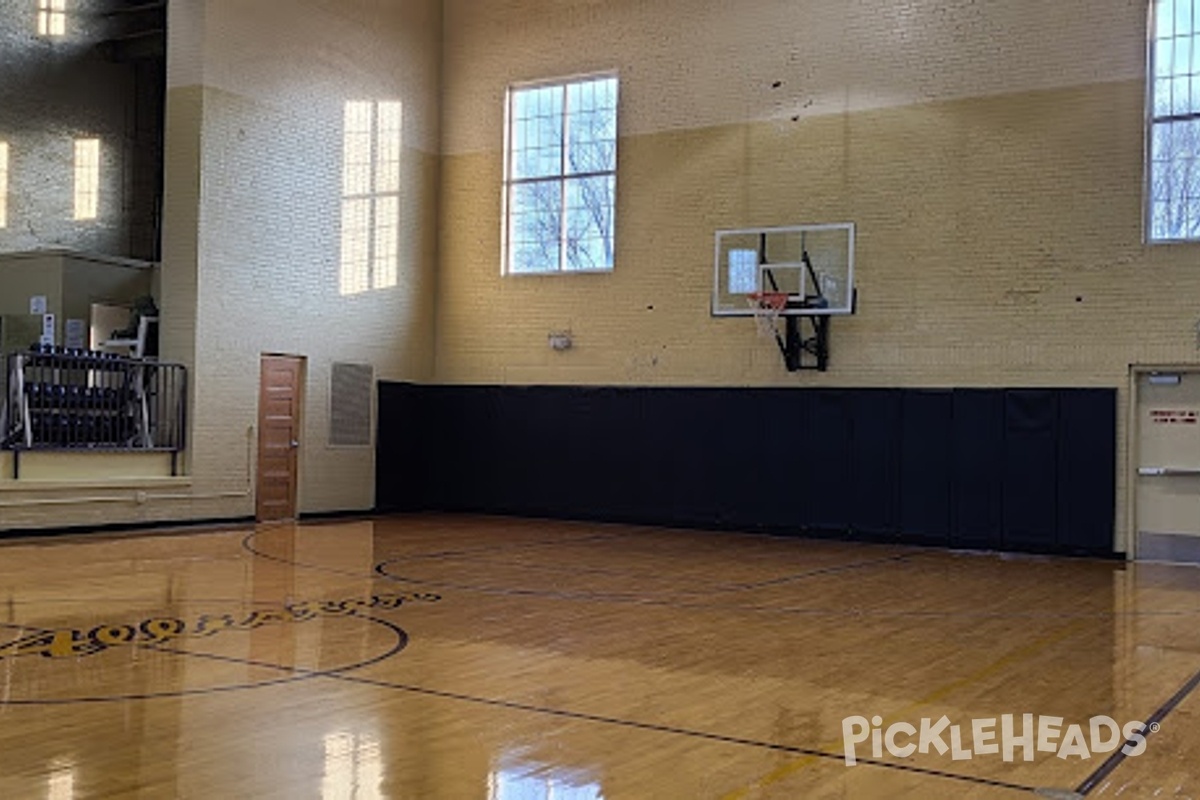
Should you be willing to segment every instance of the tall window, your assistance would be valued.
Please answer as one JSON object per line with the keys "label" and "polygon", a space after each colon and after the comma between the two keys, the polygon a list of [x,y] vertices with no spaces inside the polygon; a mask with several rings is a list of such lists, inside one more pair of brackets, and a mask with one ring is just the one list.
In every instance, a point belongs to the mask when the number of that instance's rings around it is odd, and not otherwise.
{"label": "tall window", "polygon": [[100,141],[96,139],[81,139],[75,141],[74,177],[74,219],[79,220],[92,220],[97,218],[98,212],[100,160]]}
{"label": "tall window", "polygon": [[0,228],[5,228],[8,224],[8,191],[9,159],[9,147],[7,142],[0,141]]}
{"label": "tall window", "polygon": [[613,269],[617,148],[617,115],[618,81],[612,74],[572,80],[513,87],[508,92],[505,192],[506,272],[511,273],[546,273]]}
{"label": "tall window", "polygon": [[38,35],[43,36],[65,36],[65,24],[66,20],[65,7],[66,0],[38,0],[37,23]]}
{"label": "tall window", "polygon": [[1152,241],[1191,240],[1200,238],[1200,8],[1195,0],[1154,0],[1152,8],[1152,44],[1150,52],[1151,107],[1150,111],[1148,237]]}
{"label": "tall window", "polygon": [[340,285],[341,294],[346,295],[395,286],[398,278],[402,125],[402,103],[393,101],[383,102],[355,101],[345,105],[344,135]]}

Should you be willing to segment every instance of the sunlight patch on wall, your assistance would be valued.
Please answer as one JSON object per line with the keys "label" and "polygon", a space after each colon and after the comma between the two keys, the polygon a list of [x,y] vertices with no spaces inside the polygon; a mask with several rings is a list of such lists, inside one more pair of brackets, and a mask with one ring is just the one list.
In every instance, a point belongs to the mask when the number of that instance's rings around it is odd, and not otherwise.
{"label": "sunlight patch on wall", "polygon": [[0,141],[0,228],[5,228],[8,224],[8,186],[9,164],[9,146],[7,142]]}
{"label": "sunlight patch on wall", "polygon": [[40,36],[60,37],[65,35],[66,22],[65,5],[66,0],[39,0],[37,15],[37,29]]}
{"label": "sunlight patch on wall", "polygon": [[74,219],[79,220],[92,220],[97,218],[98,214],[100,158],[100,139],[81,139],[75,141],[75,162]]}
{"label": "sunlight patch on wall", "polygon": [[397,101],[351,101],[346,103],[344,116],[340,291],[343,296],[396,286],[398,279],[400,196],[402,135],[402,104]]}

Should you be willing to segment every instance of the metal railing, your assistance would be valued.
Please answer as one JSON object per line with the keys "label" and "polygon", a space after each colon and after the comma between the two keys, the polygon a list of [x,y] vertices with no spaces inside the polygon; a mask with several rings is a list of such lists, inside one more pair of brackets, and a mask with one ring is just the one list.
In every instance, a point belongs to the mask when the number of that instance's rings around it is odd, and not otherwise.
{"label": "metal railing", "polygon": [[[0,414],[0,447],[19,453],[25,451],[152,451],[171,452],[174,475],[177,454],[185,447],[187,375],[185,366],[149,359],[129,358],[101,352],[43,347],[33,351],[11,354],[7,360],[7,391],[3,410]],[[14,458],[14,473],[20,460]]]}

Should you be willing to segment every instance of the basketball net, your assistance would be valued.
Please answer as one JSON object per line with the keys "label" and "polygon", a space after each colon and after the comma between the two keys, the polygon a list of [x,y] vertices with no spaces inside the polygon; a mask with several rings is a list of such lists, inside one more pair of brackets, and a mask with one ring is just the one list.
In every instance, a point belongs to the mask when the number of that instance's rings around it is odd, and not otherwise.
{"label": "basketball net", "polygon": [[774,338],[778,332],[777,323],[786,307],[788,300],[788,294],[783,292],[756,292],[747,295],[747,300],[753,312],[758,329],[759,335],[765,338]]}

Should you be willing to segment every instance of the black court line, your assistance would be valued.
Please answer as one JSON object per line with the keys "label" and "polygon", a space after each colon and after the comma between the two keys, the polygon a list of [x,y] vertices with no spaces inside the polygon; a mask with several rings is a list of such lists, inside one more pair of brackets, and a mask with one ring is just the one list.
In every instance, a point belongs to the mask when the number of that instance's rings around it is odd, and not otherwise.
{"label": "black court line", "polygon": [[457,556],[470,556],[482,553],[507,552],[569,544],[616,540],[638,536],[640,532],[635,531],[590,534],[586,536],[575,536],[563,538],[536,540],[530,542],[486,545],[450,550],[438,551],[405,555],[400,557],[415,560],[434,560]]}
{"label": "black court line", "polygon": [[[506,597],[533,597],[560,600],[656,606],[683,609],[856,618],[980,619],[1071,620],[1077,619],[1154,618],[1194,617],[1200,614],[1200,610],[1152,612],[1101,612],[1085,613],[1063,612],[972,612],[929,610],[887,610],[860,608],[837,609],[814,607],[724,603],[704,603],[667,598],[691,595],[705,596],[719,594],[723,589],[718,587],[696,592],[686,591],[667,592],[657,597],[631,593],[579,592],[482,586],[438,580],[423,580],[397,575],[388,571],[388,567],[400,559],[378,563],[374,570],[380,578],[394,582],[434,588],[449,588],[467,592]],[[824,568],[788,577],[793,582],[809,577],[857,569],[889,562],[900,563],[910,555]]]}
{"label": "black court line", "polygon": [[[826,574],[834,574],[846,571],[907,560],[918,557],[923,553],[908,553],[845,564],[833,564],[758,582],[742,583],[714,584],[703,590],[670,590],[662,594],[679,594],[684,595],[722,593],[746,591],[784,584]],[[562,573],[568,572],[572,575],[603,575],[642,580],[647,579],[652,580],[662,575],[661,570],[650,572],[572,566],[531,564],[488,558],[477,558],[466,554],[462,560],[475,564],[505,567],[521,571]],[[408,559],[404,557],[398,557],[381,563],[391,564]]]}
{"label": "black court line", "polygon": [[[700,739],[719,743],[749,747],[812,757],[844,763],[845,755],[813,749],[683,728],[539,706],[434,689],[345,674],[361,668],[356,666],[334,671],[316,673],[301,667],[275,664],[248,659],[186,650],[160,645],[143,644],[138,646],[179,655],[312,675],[342,682],[432,697],[562,718]],[[925,776],[1029,793],[1037,793],[1037,788],[1008,782],[859,757],[858,764],[913,773]]]}
{"label": "black court line", "polygon": [[267,553],[257,549],[249,543],[257,536],[257,532],[251,532],[244,537],[241,544],[242,548],[255,557],[289,566],[302,568],[329,574],[334,574],[357,579],[362,579],[366,577],[362,573],[349,571],[326,566],[308,564]]}
{"label": "black court line", "polygon": [[[312,670],[190,651],[183,651],[148,642],[132,642],[109,646],[137,648],[174,654],[208,658],[289,672],[292,676],[252,683],[238,684],[165,692],[152,692],[39,700],[31,699],[9,699],[0,697],[0,706],[60,706],[76,704],[90,704],[198,696],[249,690],[294,683],[325,677],[332,678],[342,672],[366,668],[394,657],[407,647],[409,639],[407,632],[392,622],[374,617],[358,615],[351,615],[345,618],[361,619],[378,624],[392,631],[396,636],[396,642],[386,651],[369,659],[327,670]],[[0,623],[0,627],[15,628],[35,633],[51,633],[54,631],[34,626],[22,626],[10,623]]]}
{"label": "black court line", "polygon": [[[1043,613],[975,612],[969,613],[907,610],[840,609],[775,606],[732,606],[728,604],[679,603],[633,594],[577,593],[506,588],[428,581],[394,575],[388,571],[388,566],[404,559],[439,559],[475,553],[506,551],[519,548],[552,546],[567,543],[626,539],[637,534],[601,534],[566,540],[548,540],[507,546],[501,545],[409,555],[381,561],[374,568],[372,576],[317,564],[308,564],[264,552],[250,544],[259,531],[252,531],[240,542],[243,549],[256,557],[291,566],[353,578],[364,578],[473,591],[483,594],[520,597],[534,596],[557,600],[580,600],[590,602],[623,602],[699,610],[714,609],[756,613],[803,614],[831,616],[882,616],[886,618],[970,619],[1053,619],[1175,618],[1200,615],[1200,609],[1153,612],[1104,612],[1082,613],[1059,612]],[[726,584],[738,588],[757,589],[816,576],[919,557],[927,552],[915,552],[846,565],[832,566],[756,584]],[[723,586],[694,592],[680,590],[673,594],[707,595],[731,590]],[[745,536],[770,536],[750,533]]]}
{"label": "black court line", "polygon": [[[789,613],[822,616],[969,619],[1028,619],[1032,620],[1150,618],[1172,618],[1200,616],[1200,610],[1117,612],[1112,611],[1083,613],[1059,612],[1016,613],[1004,612],[904,611],[881,611],[869,609],[832,609],[780,606],[677,603],[635,594],[558,592],[478,586],[412,579],[387,572],[387,566],[406,559],[438,559],[484,552],[494,552],[593,541],[614,540],[636,536],[638,532],[603,534],[567,539],[542,540],[523,544],[499,545],[424,553],[392,558],[376,565],[372,576],[356,572],[291,560],[261,551],[250,543],[259,533],[254,530],[243,539],[242,547],[253,555],[282,564],[349,577],[377,579],[435,587],[441,586],[504,596],[535,596],[556,599],[655,605],[696,610],[722,610],[758,613]],[[834,566],[756,584],[733,585],[737,587],[757,588],[800,580],[817,575],[834,573],[892,561],[899,563],[918,556],[943,551],[913,547],[914,552],[848,565]],[[695,592],[677,592],[673,593],[706,595],[730,589],[718,587]],[[777,537],[770,534],[746,532],[738,535]],[[857,543],[872,547],[881,546],[870,543]],[[1059,557],[1047,556],[1052,561]]]}
{"label": "black court line", "polygon": [[[366,678],[359,676],[339,674],[329,676],[335,680],[429,696],[571,719],[702,739],[721,743],[738,745],[808,756],[845,763],[845,755],[807,748],[651,723],[602,716],[588,713],[542,707],[509,701],[474,696]],[[1037,788],[995,780],[870,759],[857,758],[859,764],[914,773],[934,777],[1036,794]]]}
{"label": "black court line", "polygon": [[[419,553],[402,557],[409,559],[433,560],[479,552],[490,552],[514,550],[601,540],[619,539],[634,535],[630,533],[616,533],[612,534],[597,534],[584,537],[537,541],[519,544],[484,546],[456,551],[452,550],[428,553]],[[242,548],[253,555],[270,561],[311,570],[361,579],[375,579],[375,575],[339,569],[323,565],[307,563],[288,559],[265,552],[255,547],[251,542],[259,535],[260,531],[251,531],[241,541]]]}
{"label": "black court line", "polygon": [[[374,665],[394,656],[408,645],[407,632],[390,622],[379,618],[354,615],[358,618],[382,624],[397,633],[399,640],[391,650],[370,660],[330,670],[311,670],[301,667],[183,649],[160,644],[133,642],[125,646],[184,656],[288,672],[290,677],[256,683],[171,692],[38,701],[22,700],[0,701],[0,705],[26,706],[33,705],[46,706],[156,699],[210,694],[274,686],[317,678],[324,678],[373,687],[512,710],[701,739],[717,742],[844,762],[844,754],[689,729],[552,708],[421,687],[344,674]],[[1012,783],[866,758],[857,758],[859,764],[986,786],[1036,794],[1037,788]],[[0,623],[4,627],[23,627],[6,623]],[[42,630],[29,626],[23,626],[25,630]]]}
{"label": "black court line", "polygon": [[[275,607],[292,600],[291,596],[280,600],[258,600],[239,597],[221,597],[213,598],[201,597],[189,598],[174,601],[177,605],[188,606],[202,606],[206,604],[216,604],[250,606],[270,606]],[[70,598],[64,597],[54,598],[18,599],[10,597],[5,604],[12,607],[46,605],[64,605],[95,604],[96,599],[88,597],[80,598]],[[103,598],[106,603],[123,604],[134,604],[147,602],[145,597],[107,597]],[[0,622],[0,627],[19,626],[21,623],[8,623]],[[35,626],[31,626],[30,631],[40,630]]]}
{"label": "black court line", "polygon": [[[1147,749],[1154,732],[1154,725],[1160,730],[1163,720],[1183,702],[1200,684],[1200,672],[1197,672],[1145,722],[1146,729],[1143,733],[1147,743]],[[1102,765],[1079,785],[1076,790],[1077,794],[1084,796],[1089,794],[1127,759],[1123,747],[1114,752]]]}
{"label": "black court line", "polygon": [[[564,591],[547,589],[520,589],[503,586],[490,586],[441,580],[422,580],[392,573],[387,568],[406,559],[400,558],[386,560],[376,565],[374,571],[378,577],[395,582],[442,587],[489,594],[542,597],[553,599],[654,603],[701,609],[705,606],[672,603],[660,598],[700,596],[746,591],[833,574],[909,560],[919,554],[903,554],[879,559],[822,567],[758,583],[738,584],[703,584],[703,589],[674,589],[646,594],[615,592]],[[565,574],[574,574],[578,569],[554,568]],[[611,573],[637,579],[636,573]],[[736,606],[719,606],[719,608],[740,608]],[[531,569],[545,569],[536,566]]]}
{"label": "black court line", "polygon": [[923,555],[922,553],[908,553],[865,561],[814,569],[793,575],[751,583],[733,584],[735,588],[731,590],[742,591],[764,588],[828,574],[835,574],[894,562],[899,563]]}
{"label": "black court line", "polygon": [[0,622],[0,628],[4,628],[14,630],[21,632],[26,632],[40,634],[45,634],[54,633],[53,629],[48,629],[33,625],[24,625],[20,623]]}

